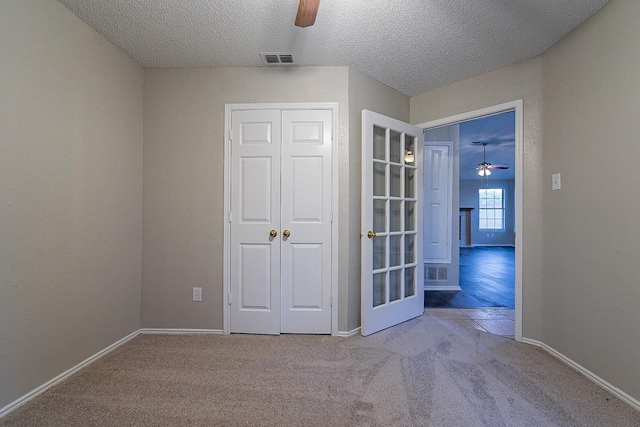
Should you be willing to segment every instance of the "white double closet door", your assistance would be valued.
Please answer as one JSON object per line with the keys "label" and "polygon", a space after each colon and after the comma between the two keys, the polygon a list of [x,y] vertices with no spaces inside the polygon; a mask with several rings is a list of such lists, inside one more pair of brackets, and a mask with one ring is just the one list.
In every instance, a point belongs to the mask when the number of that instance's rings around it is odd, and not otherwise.
{"label": "white double closet door", "polygon": [[261,109],[257,110],[235,110],[231,111],[230,291],[229,300],[230,332],[268,334],[291,333],[331,333],[331,242],[332,110],[295,110]]}

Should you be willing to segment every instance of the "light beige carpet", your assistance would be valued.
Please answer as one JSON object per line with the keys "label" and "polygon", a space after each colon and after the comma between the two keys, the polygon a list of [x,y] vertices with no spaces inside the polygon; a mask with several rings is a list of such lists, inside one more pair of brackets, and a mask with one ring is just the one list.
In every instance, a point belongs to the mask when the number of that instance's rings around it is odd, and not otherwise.
{"label": "light beige carpet", "polygon": [[368,337],[336,338],[324,336],[206,336],[144,335],[137,337],[39,397],[0,420],[2,426],[605,426],[640,426],[640,413],[540,349],[486,333],[425,316]]}

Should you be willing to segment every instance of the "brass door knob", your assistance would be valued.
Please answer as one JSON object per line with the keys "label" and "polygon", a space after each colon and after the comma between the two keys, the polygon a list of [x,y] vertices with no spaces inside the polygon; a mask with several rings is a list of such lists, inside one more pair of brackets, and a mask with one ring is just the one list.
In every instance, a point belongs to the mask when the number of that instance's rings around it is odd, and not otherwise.
{"label": "brass door knob", "polygon": [[271,236],[269,237],[275,238],[277,235],[277,231],[274,229],[272,229],[269,234]]}
{"label": "brass door knob", "polygon": [[287,238],[289,237],[291,233],[290,230],[286,229],[283,231],[283,235],[286,239]]}
{"label": "brass door knob", "polygon": [[367,236],[367,237],[371,239],[376,237],[376,233],[372,231],[368,231]]}

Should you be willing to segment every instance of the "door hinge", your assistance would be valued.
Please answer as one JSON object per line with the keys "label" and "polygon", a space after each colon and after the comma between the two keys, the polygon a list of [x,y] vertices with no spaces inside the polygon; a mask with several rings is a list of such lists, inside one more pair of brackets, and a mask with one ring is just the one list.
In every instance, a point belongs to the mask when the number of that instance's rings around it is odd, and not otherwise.
{"label": "door hinge", "polygon": [[232,212],[230,209],[228,212],[228,222],[231,223],[232,221]]}
{"label": "door hinge", "polygon": [[230,292],[228,295],[228,305],[232,305],[232,295]]}
{"label": "door hinge", "polygon": [[330,306],[333,307],[334,303],[334,296],[332,295],[330,295]]}
{"label": "door hinge", "polygon": [[232,137],[233,133],[232,129],[229,129],[228,141],[229,139],[230,143],[232,141]]}

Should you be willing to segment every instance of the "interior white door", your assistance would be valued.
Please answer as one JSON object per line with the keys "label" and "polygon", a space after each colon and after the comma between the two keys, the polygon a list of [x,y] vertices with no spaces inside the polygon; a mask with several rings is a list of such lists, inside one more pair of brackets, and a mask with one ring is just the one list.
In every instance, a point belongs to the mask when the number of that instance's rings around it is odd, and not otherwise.
{"label": "interior white door", "polygon": [[238,110],[231,113],[231,131],[230,298],[230,332],[267,334],[292,333],[331,333],[331,238],[332,110],[275,110]]}
{"label": "interior white door", "polygon": [[422,248],[422,190],[423,186],[422,161],[422,130],[415,126],[363,109],[362,122],[362,213],[361,254],[362,258],[361,291],[361,334],[367,335],[424,314],[424,297],[423,286],[424,274]]}
{"label": "interior white door", "polygon": [[282,199],[281,225],[283,232],[281,252],[282,256],[282,310],[281,333],[331,333],[331,183],[332,115],[330,110],[283,110],[282,117]]}
{"label": "interior white door", "polygon": [[451,244],[450,244],[452,221],[451,207],[452,203],[452,167],[450,153],[452,148],[450,143],[435,144],[429,143],[424,146],[424,219],[424,263],[451,263]]}
{"label": "interior white door", "polygon": [[230,332],[280,334],[280,307],[281,303],[280,288],[280,245],[280,212],[281,110],[243,110],[232,112],[231,161],[231,180],[230,297]]}

